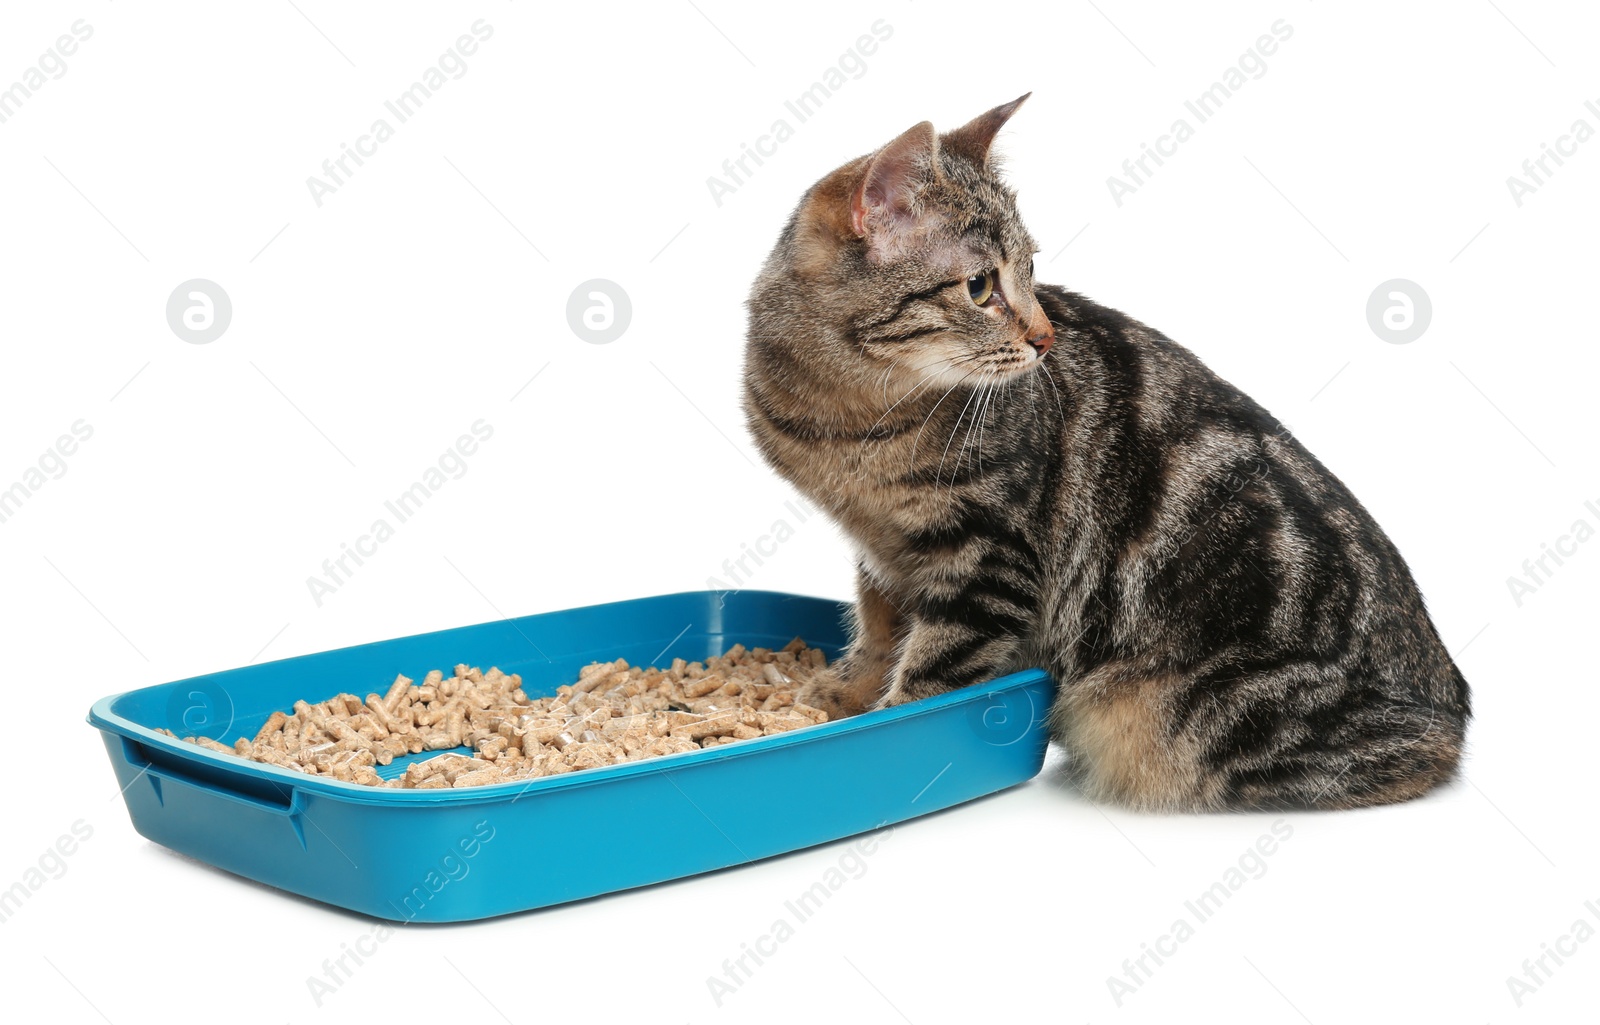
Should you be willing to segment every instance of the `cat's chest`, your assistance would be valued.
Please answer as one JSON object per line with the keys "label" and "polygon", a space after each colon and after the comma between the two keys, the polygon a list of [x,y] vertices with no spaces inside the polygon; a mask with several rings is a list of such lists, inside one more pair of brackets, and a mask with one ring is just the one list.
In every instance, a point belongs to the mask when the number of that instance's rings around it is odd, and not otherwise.
{"label": "cat's chest", "polygon": [[869,442],[807,439],[768,447],[766,453],[779,471],[833,519],[851,541],[861,568],[887,593],[914,604],[918,595],[947,591],[952,582],[979,577],[985,572],[983,558],[1002,547],[1016,548],[1015,557],[1008,559],[1013,583],[1049,576],[1043,560],[1029,573],[1021,565],[1044,550],[1036,528],[1046,521],[1041,452],[1025,458],[991,443],[981,471],[971,450],[957,472],[957,444],[941,468],[940,455],[913,431],[894,438]]}
{"label": "cat's chest", "polygon": [[922,470],[914,443],[901,439],[886,441],[820,441],[792,448],[778,461],[786,476],[809,497],[829,510],[851,533],[878,533],[874,528],[914,530],[921,524],[948,513],[962,502],[962,492],[948,483],[937,485]]}
{"label": "cat's chest", "polygon": [[914,539],[939,525],[952,523],[973,500],[971,489],[946,482],[938,485],[917,472],[909,454],[891,444],[874,448],[846,450],[841,446],[817,446],[795,466],[790,480],[828,512],[877,571],[874,575],[886,581],[913,575],[919,570],[938,572],[936,554],[918,551]]}

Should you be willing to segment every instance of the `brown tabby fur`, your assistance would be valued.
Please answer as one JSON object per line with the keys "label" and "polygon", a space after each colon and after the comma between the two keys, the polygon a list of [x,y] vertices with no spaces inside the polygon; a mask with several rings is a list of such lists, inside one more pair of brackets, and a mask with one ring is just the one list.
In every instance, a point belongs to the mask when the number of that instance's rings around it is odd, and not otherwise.
{"label": "brown tabby fur", "polygon": [[[1263,409],[1159,332],[1076,294],[1032,279],[1034,245],[989,154],[991,141],[1026,96],[941,136],[925,122],[821,179],[803,198],[753,287],[744,386],[749,427],[769,463],[840,523],[859,553],[853,643],[831,673],[802,697],[839,715],[918,699],[1038,664],[1060,682],[1049,724],[1090,796],[1139,808],[1164,810],[1367,805],[1412,799],[1452,777],[1470,712],[1467,686],[1441,643],[1401,555],[1344,485]],[[993,270],[997,296],[978,305],[968,279]]]}

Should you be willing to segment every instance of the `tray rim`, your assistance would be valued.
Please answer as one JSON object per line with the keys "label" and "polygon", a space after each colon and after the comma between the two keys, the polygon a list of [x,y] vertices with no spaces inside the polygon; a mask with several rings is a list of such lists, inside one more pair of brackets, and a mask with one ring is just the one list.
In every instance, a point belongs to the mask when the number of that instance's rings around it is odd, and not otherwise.
{"label": "tray rim", "polygon": [[[260,669],[281,663],[347,651],[371,645],[581,609],[590,610],[643,601],[717,594],[713,589],[677,592],[528,614],[358,643],[134,688],[100,698],[93,703],[85,720],[108,737],[113,735],[158,749],[182,762],[289,787],[288,800],[298,791],[351,803],[384,806],[470,805],[520,799],[549,791],[602,784],[631,777],[717,763],[884,726],[897,721],[937,714],[953,705],[976,704],[1053,679],[1044,668],[1028,668],[920,700],[778,734],[715,747],[526,780],[514,780],[465,789],[388,789],[306,774],[206,749],[162,734],[113,712],[110,706],[127,695],[244,668]],[[836,599],[788,592],[748,589],[741,594],[847,604]],[[202,780],[199,784],[215,790],[226,785]],[[162,765],[152,765],[139,770],[161,773]]]}

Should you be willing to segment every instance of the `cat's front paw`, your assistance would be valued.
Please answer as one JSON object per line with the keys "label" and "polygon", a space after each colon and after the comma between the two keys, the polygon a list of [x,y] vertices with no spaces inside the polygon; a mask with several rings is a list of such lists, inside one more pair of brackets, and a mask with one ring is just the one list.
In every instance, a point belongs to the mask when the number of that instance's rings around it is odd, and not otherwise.
{"label": "cat's front paw", "polygon": [[828,714],[829,722],[859,714],[867,709],[861,698],[859,685],[842,678],[832,670],[827,670],[803,685],[796,693],[796,702],[820,709]]}
{"label": "cat's front paw", "polygon": [[917,698],[898,688],[891,687],[875,699],[869,706],[867,711],[877,711],[918,700]]}

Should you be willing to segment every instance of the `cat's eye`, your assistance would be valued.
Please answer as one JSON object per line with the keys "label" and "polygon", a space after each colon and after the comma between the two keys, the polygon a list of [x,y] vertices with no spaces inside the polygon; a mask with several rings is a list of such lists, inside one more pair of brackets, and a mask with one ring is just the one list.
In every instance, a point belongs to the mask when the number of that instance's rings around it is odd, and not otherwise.
{"label": "cat's eye", "polygon": [[994,292],[996,283],[996,273],[993,269],[980,274],[969,277],[966,283],[969,296],[975,304],[981,306],[988,302]]}

